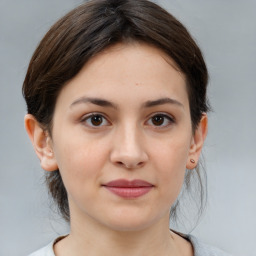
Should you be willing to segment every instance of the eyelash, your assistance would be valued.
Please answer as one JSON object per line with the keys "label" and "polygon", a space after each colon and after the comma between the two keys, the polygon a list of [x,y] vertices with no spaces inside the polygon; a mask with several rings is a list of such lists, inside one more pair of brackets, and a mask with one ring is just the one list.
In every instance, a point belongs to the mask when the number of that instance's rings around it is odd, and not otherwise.
{"label": "eyelash", "polygon": [[[146,122],[147,126],[153,126],[155,130],[156,129],[162,129],[168,127],[172,124],[175,123],[175,119],[169,115],[162,113],[155,113],[149,117]],[[86,126],[97,129],[98,128],[108,126],[112,125],[111,124],[108,120],[103,114],[99,113],[92,113],[87,115],[82,118],[81,122],[86,124]],[[99,125],[96,125],[92,124],[92,118],[95,117],[99,117],[103,121],[103,125],[101,122]],[[153,123],[153,118],[155,118],[158,117],[165,119],[163,120],[163,124],[157,125]],[[90,122],[90,124],[87,123]],[[152,124],[147,124],[150,123]],[[167,125],[166,123],[167,121]]]}
{"label": "eyelash", "polygon": [[[152,115],[151,116],[146,123],[151,122],[150,126],[153,126],[155,130],[156,129],[162,129],[166,128],[175,123],[175,119],[171,116],[163,113],[156,113]],[[156,117],[159,117],[165,119],[163,120],[164,126],[163,124],[157,125],[153,124],[153,123],[152,119]]]}
{"label": "eyelash", "polygon": [[[89,114],[83,117],[81,121],[81,122],[86,124],[86,126],[93,128],[97,128],[95,129],[99,128],[103,126],[109,126],[110,124],[110,123],[104,115],[100,113],[92,113],[90,114]],[[93,125],[92,123],[92,118],[95,117],[99,117],[104,121],[102,122],[107,122],[107,124]],[[92,124],[88,124],[88,120],[91,120],[90,123]]]}

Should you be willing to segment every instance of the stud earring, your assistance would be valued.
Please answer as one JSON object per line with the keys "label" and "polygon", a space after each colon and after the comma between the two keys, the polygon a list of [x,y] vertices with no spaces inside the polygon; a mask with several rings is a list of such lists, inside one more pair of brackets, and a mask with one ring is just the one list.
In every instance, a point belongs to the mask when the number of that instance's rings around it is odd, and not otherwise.
{"label": "stud earring", "polygon": [[49,150],[48,154],[49,156],[53,156],[53,151],[51,150]]}
{"label": "stud earring", "polygon": [[190,162],[194,164],[195,162],[195,160],[194,159],[190,159]]}

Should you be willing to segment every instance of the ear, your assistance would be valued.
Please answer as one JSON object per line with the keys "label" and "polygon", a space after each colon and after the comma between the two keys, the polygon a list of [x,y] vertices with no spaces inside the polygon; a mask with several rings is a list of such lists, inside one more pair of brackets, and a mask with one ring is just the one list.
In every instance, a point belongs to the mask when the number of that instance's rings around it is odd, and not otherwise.
{"label": "ear", "polygon": [[198,125],[192,138],[190,147],[189,154],[186,167],[188,169],[194,169],[196,166],[199,160],[200,154],[205,140],[207,135],[208,129],[208,118],[206,114],[204,113]]}
{"label": "ear", "polygon": [[33,115],[29,114],[27,114],[24,119],[25,124],[25,128],[32,143],[35,151],[37,155],[40,160],[41,167],[45,170],[48,171],[53,171],[58,169],[57,163],[54,154],[52,145],[52,141],[48,133],[45,131],[43,129]]}

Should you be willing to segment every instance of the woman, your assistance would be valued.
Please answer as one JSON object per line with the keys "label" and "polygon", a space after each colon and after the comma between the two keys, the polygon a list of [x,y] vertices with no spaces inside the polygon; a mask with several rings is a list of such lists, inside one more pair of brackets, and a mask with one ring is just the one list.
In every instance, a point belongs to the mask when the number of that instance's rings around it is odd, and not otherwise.
{"label": "woman", "polygon": [[95,0],[84,4],[73,10],[56,23],[44,37],[32,57],[23,86],[23,93],[26,100],[28,113],[25,118],[25,126],[42,167],[47,173],[47,181],[49,190],[57,204],[63,217],[70,223],[70,232],[68,236],[58,238],[49,245],[31,255],[54,255],[58,256],[73,255],[195,255],[227,255],[219,250],[202,244],[193,236],[180,234],[169,229],[169,217],[175,216],[178,196],[184,182],[188,184],[193,175],[200,177],[198,166],[200,154],[207,132],[207,114],[208,109],[206,91],[208,77],[207,69],[200,50],[183,25],[167,12],[155,4],[145,0]]}

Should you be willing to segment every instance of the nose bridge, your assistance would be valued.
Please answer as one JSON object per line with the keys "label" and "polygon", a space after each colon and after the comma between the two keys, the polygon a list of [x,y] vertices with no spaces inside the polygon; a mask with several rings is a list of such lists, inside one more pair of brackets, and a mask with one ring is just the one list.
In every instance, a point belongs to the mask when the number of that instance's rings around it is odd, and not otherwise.
{"label": "nose bridge", "polygon": [[122,127],[121,126],[120,132],[120,136],[122,140],[124,148],[124,152],[134,152],[139,149],[138,133],[139,133],[135,123],[130,122],[126,122],[128,123]]}
{"label": "nose bridge", "polygon": [[130,121],[126,120],[128,121],[124,124],[119,126],[116,131],[113,145],[114,145],[111,155],[111,161],[119,165],[122,165],[127,168],[135,168],[144,164],[147,160],[147,156],[146,152],[144,148],[143,137],[142,133],[138,126],[135,122]]}

